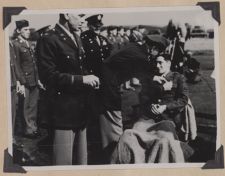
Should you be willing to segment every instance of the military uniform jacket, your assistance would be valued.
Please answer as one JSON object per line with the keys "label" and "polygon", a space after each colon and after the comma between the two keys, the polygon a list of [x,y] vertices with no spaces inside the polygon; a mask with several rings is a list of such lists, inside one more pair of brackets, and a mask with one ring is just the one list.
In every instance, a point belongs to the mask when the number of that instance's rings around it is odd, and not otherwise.
{"label": "military uniform jacket", "polygon": [[182,111],[187,104],[188,102],[188,88],[186,84],[184,76],[180,74],[177,72],[169,72],[165,77],[167,81],[172,81],[173,85],[171,90],[167,91],[164,90],[162,86],[158,83],[152,80],[153,77],[150,77],[143,83],[142,88],[143,86],[142,91],[140,94],[140,101],[142,109],[144,115],[151,118],[152,117],[150,105],[153,104],[157,104],[166,105],[167,107],[166,111],[162,114],[162,118],[163,117],[171,119],[174,119],[176,115]]}
{"label": "military uniform jacket", "polygon": [[92,31],[90,30],[89,30],[82,33],[81,36],[82,43],[84,48],[86,57],[84,61],[85,66],[89,72],[101,78],[101,74],[102,64],[105,59],[110,55],[112,45],[111,47],[111,45],[106,38],[100,35],[98,35]]}
{"label": "military uniform jacket", "polygon": [[[86,124],[87,118],[86,112],[88,112],[87,102],[87,98],[89,95],[89,89],[83,85],[83,76],[82,59],[79,47],[61,27],[57,23],[55,28],[44,34],[42,38],[38,42],[37,46],[38,66],[40,74],[41,81],[45,84],[47,91],[48,110],[46,115],[49,121],[49,125],[51,125],[55,128],[71,129],[78,128]],[[73,36],[78,40],[79,40],[79,36]]]}
{"label": "military uniform jacket", "polygon": [[36,64],[36,58],[35,58],[33,49],[29,46],[31,46],[30,42],[23,40],[25,39],[16,38],[13,42],[16,60],[18,64],[19,69],[19,71],[20,69],[18,78],[21,84],[26,86],[27,87],[32,87],[37,85],[39,77],[38,76],[38,72]]}

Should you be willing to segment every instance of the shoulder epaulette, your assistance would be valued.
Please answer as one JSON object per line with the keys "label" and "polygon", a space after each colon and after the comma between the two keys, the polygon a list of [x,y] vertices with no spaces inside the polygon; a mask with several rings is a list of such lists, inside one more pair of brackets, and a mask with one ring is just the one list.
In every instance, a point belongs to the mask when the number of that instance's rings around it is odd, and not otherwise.
{"label": "shoulder epaulette", "polygon": [[45,32],[44,34],[43,32],[43,36],[47,36],[52,34],[55,33],[55,28],[54,28],[50,30]]}

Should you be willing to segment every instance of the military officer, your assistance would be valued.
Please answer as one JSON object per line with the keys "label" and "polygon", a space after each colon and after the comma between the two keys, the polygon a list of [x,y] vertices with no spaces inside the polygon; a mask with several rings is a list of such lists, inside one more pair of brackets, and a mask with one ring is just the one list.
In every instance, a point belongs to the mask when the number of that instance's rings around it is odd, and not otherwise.
{"label": "military officer", "polygon": [[99,78],[93,75],[84,75],[83,65],[82,48],[79,36],[75,33],[79,31],[81,23],[78,16],[73,14],[60,14],[59,21],[53,29],[43,35],[38,44],[37,52],[38,58],[38,66],[41,79],[46,86],[46,99],[48,110],[46,115],[49,127],[51,127],[54,132],[53,147],[53,164],[58,165],[87,164],[87,149],[86,128],[89,115],[87,111],[88,107],[88,98],[94,88],[99,86]]}
{"label": "military officer", "polygon": [[100,34],[100,29],[102,26],[102,20],[103,14],[98,14],[100,15],[94,15],[89,17],[85,19],[87,21],[89,30],[86,31],[81,34],[81,38],[82,42],[85,52],[86,57],[85,61],[85,65],[89,72],[93,73],[94,75],[101,76],[101,67],[102,63],[110,54],[111,49],[111,45],[109,43],[106,38],[101,35]]}
{"label": "military officer", "polygon": [[23,109],[23,113],[26,125],[25,130],[25,135],[32,138],[38,136],[37,125],[36,120],[37,122],[37,113],[38,103],[39,91],[38,86],[43,87],[39,79],[38,75],[38,71],[36,65],[36,58],[35,58],[33,49],[31,47],[31,42],[29,41],[28,40],[30,36],[29,22],[26,20],[19,20],[21,21],[16,21],[16,31],[18,34],[17,38],[13,41],[14,49],[16,58],[20,72],[19,78],[18,79],[21,85],[22,94],[24,95]]}

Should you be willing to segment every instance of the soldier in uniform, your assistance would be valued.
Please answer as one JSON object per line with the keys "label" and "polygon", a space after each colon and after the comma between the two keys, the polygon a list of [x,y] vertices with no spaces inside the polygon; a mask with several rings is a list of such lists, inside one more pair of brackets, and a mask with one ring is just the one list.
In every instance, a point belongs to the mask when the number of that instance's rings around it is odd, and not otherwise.
{"label": "soldier in uniform", "polygon": [[119,26],[118,28],[117,26],[117,38],[118,48],[120,49],[127,44],[127,39],[126,41],[127,38],[125,36],[124,27],[123,26]]}
{"label": "soldier in uniform", "polygon": [[109,42],[112,46],[111,54],[114,54],[119,48],[119,44],[120,40],[119,42],[118,37],[117,26],[111,25],[112,26],[108,26],[107,32],[108,30],[108,34],[107,38]]}
{"label": "soldier in uniform", "polygon": [[104,15],[100,14],[98,15],[94,15],[89,17],[85,19],[88,23],[89,30],[86,31],[81,34],[81,38],[84,50],[85,50],[86,60],[85,58],[84,63],[89,72],[100,77],[101,77],[101,68],[103,61],[104,60],[110,55],[111,47],[111,46],[106,38],[101,35],[100,34],[100,29],[103,25],[101,20],[103,16]]}
{"label": "soldier in uniform", "polygon": [[46,99],[48,110],[46,115],[47,117],[49,127],[54,131],[53,148],[53,164],[58,165],[87,164],[87,149],[86,128],[89,115],[87,111],[89,108],[88,103],[88,99],[94,88],[99,87],[99,78],[93,75],[84,75],[82,46],[81,45],[80,37],[76,34],[82,26],[78,16],[71,14],[59,14],[59,21],[54,28],[45,34],[39,41],[37,50],[38,60],[38,66],[41,79],[46,86]]}
{"label": "soldier in uniform", "polygon": [[142,114],[139,116],[141,116],[137,123],[141,123],[138,125],[142,125],[146,123],[152,123],[159,122],[163,120],[169,120],[175,123],[176,131],[180,138],[183,139],[183,132],[181,132],[182,120],[184,114],[182,113],[185,107],[188,103],[188,95],[189,97],[188,88],[186,82],[185,77],[177,72],[172,72],[170,68],[171,64],[170,55],[166,54],[159,54],[154,63],[155,70],[152,79],[146,80],[144,85],[140,94],[140,105]]}
{"label": "soldier in uniform", "polygon": [[124,36],[125,42],[126,44],[130,42],[130,36],[131,32],[129,27],[125,27],[124,30]]}
{"label": "soldier in uniform", "polygon": [[21,87],[24,96],[23,109],[23,113],[26,125],[25,131],[25,135],[32,138],[36,137],[39,135],[36,121],[37,121],[37,110],[38,106],[39,90],[38,86],[43,87],[39,79],[38,75],[38,71],[36,65],[36,58],[35,58],[33,49],[31,47],[31,42],[27,40],[30,38],[29,22],[25,20],[20,20],[22,21],[16,21],[16,31],[18,34],[17,38],[13,41],[14,49],[18,66],[21,71],[18,79],[22,86]]}
{"label": "soldier in uniform", "polygon": [[143,38],[147,36],[148,32],[148,31],[144,25],[139,25],[138,27],[138,31],[142,34]]}

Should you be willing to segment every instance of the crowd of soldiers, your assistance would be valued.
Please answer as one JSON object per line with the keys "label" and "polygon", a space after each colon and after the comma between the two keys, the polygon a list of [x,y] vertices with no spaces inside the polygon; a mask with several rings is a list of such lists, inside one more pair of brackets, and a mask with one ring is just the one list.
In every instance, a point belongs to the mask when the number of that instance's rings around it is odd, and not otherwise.
{"label": "crowd of soldiers", "polygon": [[[149,60],[157,55],[169,45],[168,41],[162,35],[158,34],[148,35],[148,31],[145,27],[140,25],[132,28],[123,26],[111,26],[105,27],[102,22],[103,14],[92,15],[88,17],[83,14],[78,15],[70,14],[59,14],[59,21],[54,28],[48,26],[41,29],[36,32],[38,36],[36,41],[30,41],[29,21],[25,20],[16,21],[16,25],[15,36],[10,42],[11,83],[12,103],[12,126],[14,143],[16,143],[14,136],[15,127],[15,122],[18,115],[16,112],[21,111],[25,124],[23,135],[28,138],[38,138],[41,134],[37,124],[38,116],[39,98],[40,90],[45,92],[45,114],[46,118],[41,117],[53,132],[53,164],[58,165],[87,164],[88,157],[86,133],[88,121],[90,120],[90,116],[98,116],[102,141],[102,149],[108,156],[119,139],[123,132],[123,127],[121,109],[121,99],[119,98],[121,89],[130,89],[134,90],[136,86],[140,86],[140,82],[134,75],[117,87],[117,81],[104,62],[109,58],[113,58],[119,51],[131,43],[141,46],[145,46],[145,43],[151,43],[152,47],[150,52],[148,47],[144,48]],[[186,60],[190,61],[191,53],[187,53]]]}

